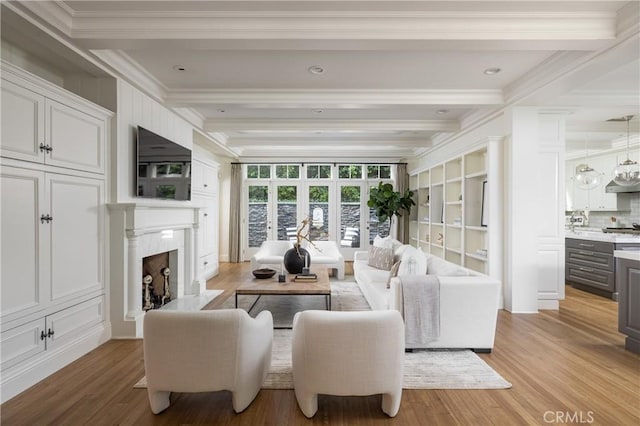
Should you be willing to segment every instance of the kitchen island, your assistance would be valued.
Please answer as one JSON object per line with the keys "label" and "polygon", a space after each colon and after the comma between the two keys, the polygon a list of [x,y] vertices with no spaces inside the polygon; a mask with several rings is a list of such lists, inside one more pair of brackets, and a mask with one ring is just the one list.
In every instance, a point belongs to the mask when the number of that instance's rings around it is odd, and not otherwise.
{"label": "kitchen island", "polygon": [[640,235],[635,235],[611,233],[605,233],[597,231],[576,230],[575,232],[567,231],[565,235],[565,281],[576,288],[616,300],[618,300],[618,290],[616,284],[616,273],[614,251],[640,250]]}
{"label": "kitchen island", "polygon": [[618,311],[619,317],[619,325],[618,330],[627,336],[625,340],[625,348],[636,353],[640,353],[640,249],[638,250],[615,250],[614,255],[616,262],[616,287],[619,293],[618,299],[619,307]]}

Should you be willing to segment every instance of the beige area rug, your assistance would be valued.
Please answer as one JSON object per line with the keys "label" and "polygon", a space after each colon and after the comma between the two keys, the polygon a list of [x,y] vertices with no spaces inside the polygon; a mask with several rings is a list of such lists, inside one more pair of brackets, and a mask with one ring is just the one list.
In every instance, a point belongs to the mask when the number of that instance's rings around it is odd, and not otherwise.
{"label": "beige area rug", "polygon": [[[511,385],[471,350],[420,350],[405,354],[404,389],[510,389]],[[274,317],[274,323],[278,326],[290,326],[295,312],[304,309],[325,309],[325,299],[321,296],[262,296],[250,313],[253,317],[263,309],[269,309]],[[279,329],[274,331],[271,368],[263,385],[263,389],[293,389],[291,362],[291,330]],[[352,311],[357,310],[370,310],[367,302],[354,282],[332,281],[332,310]],[[239,298],[239,307],[248,309],[256,298],[247,296]],[[233,308],[236,302],[232,296],[223,304],[223,308]],[[134,387],[139,388],[146,388],[146,378],[143,377]]]}

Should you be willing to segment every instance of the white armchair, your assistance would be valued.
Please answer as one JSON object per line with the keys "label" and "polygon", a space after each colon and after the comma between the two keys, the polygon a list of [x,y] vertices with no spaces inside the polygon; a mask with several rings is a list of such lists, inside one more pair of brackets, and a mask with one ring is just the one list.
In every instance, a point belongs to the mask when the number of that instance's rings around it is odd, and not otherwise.
{"label": "white armchair", "polygon": [[343,280],[345,275],[345,263],[344,258],[337,245],[334,241],[313,241],[313,245],[308,243],[305,248],[309,251],[312,265],[322,265],[328,268],[336,270],[336,275],[339,280]]}
{"label": "white armchair", "polygon": [[264,310],[254,320],[242,309],[225,309],[190,312],[182,312],[160,310],[146,312],[144,320],[144,337],[143,341],[145,370],[149,402],[153,413],[158,414],[170,406],[170,392],[204,392],[224,390],[231,391],[234,411],[239,413],[249,406],[259,391],[270,366],[273,335],[273,320],[270,312]]}
{"label": "white armchair", "polygon": [[404,350],[404,324],[400,313],[396,311],[362,311],[352,312],[318,311],[309,310],[298,313],[294,316],[292,346],[292,365],[295,394],[299,407],[306,417],[313,417],[318,410],[317,399],[318,394],[366,396],[364,395],[382,394],[382,410],[391,417],[395,416],[399,409],[402,393]]}
{"label": "white armchair", "polygon": [[278,270],[280,270],[286,251],[293,247],[293,243],[290,241],[267,240],[263,242],[259,249],[251,258],[251,266],[252,270],[260,269],[264,266],[270,266]]}

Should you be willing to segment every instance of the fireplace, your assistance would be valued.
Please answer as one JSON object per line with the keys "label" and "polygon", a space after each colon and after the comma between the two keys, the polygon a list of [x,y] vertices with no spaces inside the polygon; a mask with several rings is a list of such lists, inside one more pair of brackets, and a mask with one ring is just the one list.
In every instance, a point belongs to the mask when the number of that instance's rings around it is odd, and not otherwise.
{"label": "fireplace", "polygon": [[177,298],[177,263],[178,254],[177,250],[173,250],[152,255],[142,258],[142,275],[141,279],[142,303],[141,309],[144,311],[161,308],[173,300]]}

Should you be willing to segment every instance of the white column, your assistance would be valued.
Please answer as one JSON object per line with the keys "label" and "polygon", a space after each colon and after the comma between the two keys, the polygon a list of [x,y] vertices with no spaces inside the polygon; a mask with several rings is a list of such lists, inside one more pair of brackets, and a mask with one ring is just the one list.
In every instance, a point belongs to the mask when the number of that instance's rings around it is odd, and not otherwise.
{"label": "white column", "polygon": [[537,262],[537,236],[536,225],[538,218],[539,200],[537,199],[539,170],[538,157],[538,112],[536,108],[514,108],[511,112],[511,135],[505,146],[505,192],[506,196],[505,263],[506,270],[504,275],[505,299],[505,308],[511,312],[524,313],[535,313],[538,309],[537,299],[539,274]]}
{"label": "white column", "polygon": [[537,260],[539,272],[538,283],[538,309],[559,309],[559,300],[564,299],[564,269],[565,255],[564,232],[565,196],[565,111],[547,111],[541,110],[539,115],[538,178],[538,206],[537,213],[539,217],[536,223],[537,239]]}
{"label": "white column", "polygon": [[143,313],[141,304],[142,298],[142,267],[139,252],[139,236],[133,232],[127,232],[127,247],[128,251],[127,256],[128,262],[127,287],[125,304],[127,311],[127,319],[134,319]]}
{"label": "white column", "polygon": [[558,309],[558,300],[564,298],[564,153],[565,149],[564,134],[565,128],[564,111],[548,112],[535,108],[522,107],[511,110],[511,137],[507,144],[506,156],[505,191],[507,202],[505,250],[506,254],[505,289],[505,308],[511,312],[534,313],[540,309]]}

